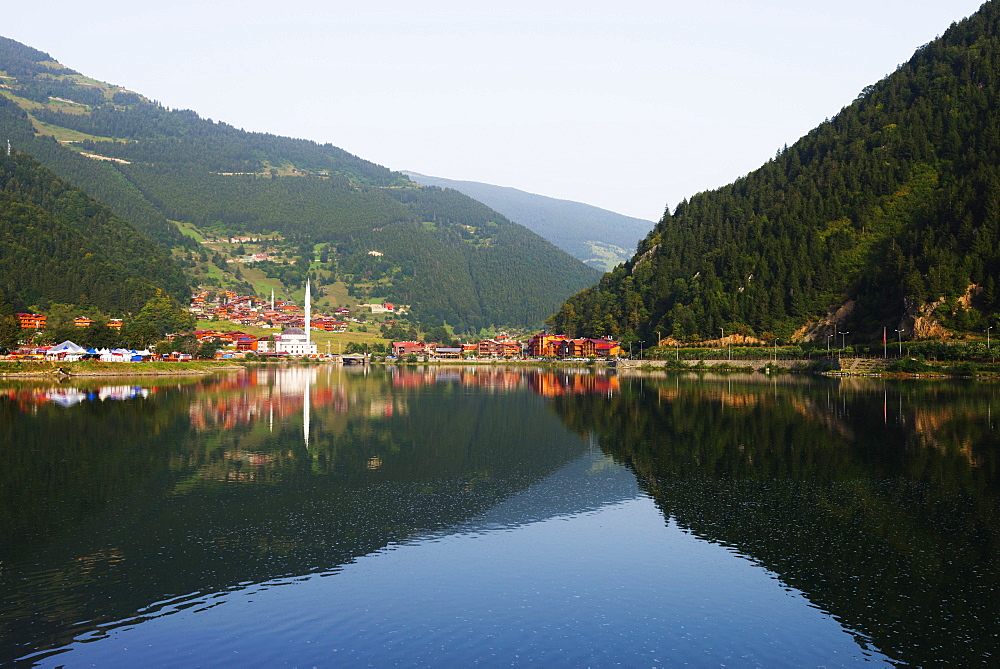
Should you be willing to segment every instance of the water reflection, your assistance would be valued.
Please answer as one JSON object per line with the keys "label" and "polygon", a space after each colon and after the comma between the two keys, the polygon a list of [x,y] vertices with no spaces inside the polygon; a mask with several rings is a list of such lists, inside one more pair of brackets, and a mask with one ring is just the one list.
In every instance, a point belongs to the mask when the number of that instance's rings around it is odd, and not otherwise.
{"label": "water reflection", "polygon": [[[750,375],[650,375],[470,367],[362,369],[297,366],[268,367],[200,380],[156,380],[132,393],[100,393],[129,383],[18,383],[0,391],[0,426],[9,438],[0,448],[0,580],[0,662],[29,655],[40,662],[48,653],[137,629],[157,629],[144,621],[225,606],[231,617],[242,596],[267,584],[295,584],[305,575],[342,576],[332,582],[348,589],[359,559],[380,554],[378,578],[396,584],[395,594],[379,588],[379,597],[405,611],[429,592],[402,584],[427,542],[445,542],[481,570],[461,583],[481,601],[509,598],[511,578],[550,594],[560,567],[570,572],[595,559],[629,600],[615,606],[609,589],[599,608],[628,607],[631,620],[607,620],[619,643],[603,659],[630,657],[619,644],[631,634],[680,640],[672,627],[687,613],[665,608],[646,627],[635,623],[641,605],[665,607],[688,596],[695,610],[724,575],[708,573],[668,596],[654,566],[667,545],[678,545],[678,534],[727,548],[723,554],[745,556],[791,592],[853,635],[857,659],[884,652],[895,661],[916,663],[990,658],[997,630],[997,442],[992,416],[995,386]],[[464,538],[507,533],[495,546],[538,546],[538,533],[560,538],[551,555],[510,562]],[[544,629],[565,612],[534,599],[532,612]],[[794,603],[777,597],[773,616],[805,619]],[[602,546],[609,541],[637,563],[625,570]],[[724,639],[717,649],[694,649],[689,661],[751,640]],[[798,648],[803,630],[792,627],[775,642]],[[277,620],[283,630],[302,623],[294,619],[300,599]],[[830,629],[813,645],[845,652]],[[517,641],[505,636],[494,649],[517,650]],[[623,518],[645,519],[625,536]],[[551,643],[581,643],[577,636],[556,636]],[[284,639],[264,635],[259,642],[282,646]],[[287,655],[274,661],[305,662],[308,656]],[[457,609],[474,605],[454,592]],[[535,659],[558,657],[536,646]],[[648,523],[650,499],[660,522]],[[814,660],[777,654],[775,661]],[[461,658],[483,659],[481,647]],[[776,587],[746,576],[764,590]],[[596,569],[579,578],[600,579]]]}
{"label": "water reflection", "polygon": [[12,388],[6,389],[0,389],[0,395],[18,404],[23,408],[40,404],[50,403],[64,407],[69,407],[82,402],[130,400],[147,397],[156,390],[135,385],[108,385],[87,389],[64,386],[58,386],[49,388],[29,389],[25,388],[19,389]]}
{"label": "water reflection", "polygon": [[[184,593],[221,592],[240,583],[329,570],[386,545],[464,522],[578,457],[585,448],[530,391],[495,393],[504,373],[464,375],[466,381],[486,382],[487,393],[455,392],[459,383],[445,374],[414,389],[399,385],[404,373],[368,374],[307,367],[256,370],[179,386],[164,382],[144,401],[82,403],[66,408],[40,402],[26,412],[19,403],[0,400],[0,421],[12,439],[3,445],[3,539],[0,551],[6,588],[0,598],[7,660],[33,648],[62,646],[75,636],[131,618],[138,610],[156,615],[150,603],[168,601]],[[302,427],[308,401],[311,410],[307,445]]]}
{"label": "water reflection", "polygon": [[720,379],[677,377],[669,381],[623,384],[622,394],[609,400],[586,397],[555,401],[556,411],[580,434],[597,431],[603,449],[633,470],[667,518],[703,538],[732,547],[779,574],[784,582],[806,593],[815,604],[829,610],[865,642],[874,643],[897,660],[918,664],[975,660],[988,663],[996,645],[998,610],[993,594],[998,584],[998,441],[991,419],[996,386],[916,382],[898,383],[869,379],[806,383],[800,376],[762,386],[757,377],[735,375]]}

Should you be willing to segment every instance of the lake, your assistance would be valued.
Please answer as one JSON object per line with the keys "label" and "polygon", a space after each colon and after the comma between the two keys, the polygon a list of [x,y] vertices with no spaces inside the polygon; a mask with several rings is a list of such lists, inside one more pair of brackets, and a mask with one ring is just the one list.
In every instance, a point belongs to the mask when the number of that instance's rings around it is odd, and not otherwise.
{"label": "lake", "polygon": [[1000,387],[992,383],[768,376],[761,374],[627,373],[599,370],[506,369],[477,366],[358,368],[290,365],[201,378],[0,381],[0,663],[46,666],[395,666],[538,665],[711,666],[995,665],[1000,625],[1000,443],[991,407],[1000,404]]}

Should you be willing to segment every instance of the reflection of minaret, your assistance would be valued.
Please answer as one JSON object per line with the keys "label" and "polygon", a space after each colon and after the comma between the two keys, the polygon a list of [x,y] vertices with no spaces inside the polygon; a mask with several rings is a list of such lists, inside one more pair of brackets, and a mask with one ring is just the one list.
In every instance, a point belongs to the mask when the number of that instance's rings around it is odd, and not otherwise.
{"label": "reflection of minaret", "polygon": [[310,331],[311,321],[311,291],[309,278],[307,281],[305,292],[305,319],[304,328],[306,335],[306,345],[305,349],[308,354],[311,350],[311,335]]}
{"label": "reflection of minaret", "polygon": [[309,446],[311,409],[310,401],[311,387],[311,375],[307,375],[303,398],[304,402],[303,407],[303,422],[304,442],[307,450]]}

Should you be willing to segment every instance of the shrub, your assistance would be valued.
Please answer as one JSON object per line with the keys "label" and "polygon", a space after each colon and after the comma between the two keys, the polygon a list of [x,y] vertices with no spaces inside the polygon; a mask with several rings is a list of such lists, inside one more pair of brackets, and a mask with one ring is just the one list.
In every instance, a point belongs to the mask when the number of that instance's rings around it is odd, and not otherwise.
{"label": "shrub", "polygon": [[927,372],[932,367],[922,360],[915,358],[904,358],[899,360],[894,361],[888,365],[887,370],[891,372],[912,373]]}

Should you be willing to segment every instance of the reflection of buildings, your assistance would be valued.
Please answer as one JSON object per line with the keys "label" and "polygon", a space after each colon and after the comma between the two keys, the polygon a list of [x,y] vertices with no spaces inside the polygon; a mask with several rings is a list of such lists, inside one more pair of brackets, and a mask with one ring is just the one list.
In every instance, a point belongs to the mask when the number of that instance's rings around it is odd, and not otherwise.
{"label": "reflection of buildings", "polygon": [[617,374],[594,374],[588,371],[529,371],[472,366],[465,368],[450,367],[437,369],[432,368],[413,371],[405,369],[394,370],[392,380],[393,388],[414,389],[434,384],[448,383],[507,391],[526,387],[543,396],[548,397],[569,394],[611,394],[618,391],[619,381]]}
{"label": "reflection of buildings", "polygon": [[529,380],[529,386],[535,392],[545,397],[552,397],[571,394],[599,394],[610,395],[619,391],[619,380],[617,375],[606,375],[598,376],[587,374],[572,374],[548,372],[534,374]]}
{"label": "reflection of buildings", "polygon": [[520,371],[472,366],[466,368],[451,367],[413,371],[402,369],[393,370],[392,383],[394,388],[414,389],[440,383],[456,383],[460,385],[503,390],[512,390],[524,386],[526,382],[524,373]]}
{"label": "reflection of buildings", "polygon": [[121,401],[148,397],[151,393],[155,392],[156,388],[145,388],[140,386],[120,385],[118,386],[105,386],[92,389],[84,389],[63,386],[47,389],[21,390],[10,389],[0,390],[0,397],[6,397],[25,407],[35,405],[50,403],[65,407],[69,407],[82,402],[107,401]]}
{"label": "reflection of buildings", "polygon": [[[243,375],[224,377],[194,399],[189,408],[192,426],[198,429],[231,428],[241,424],[250,424],[259,419],[265,418],[272,422],[275,416],[285,418],[303,411],[306,393],[316,378],[317,368],[304,366],[300,367],[284,367],[274,370],[252,370]],[[316,393],[310,393],[310,399],[321,407],[333,403],[334,394],[329,386]]]}

